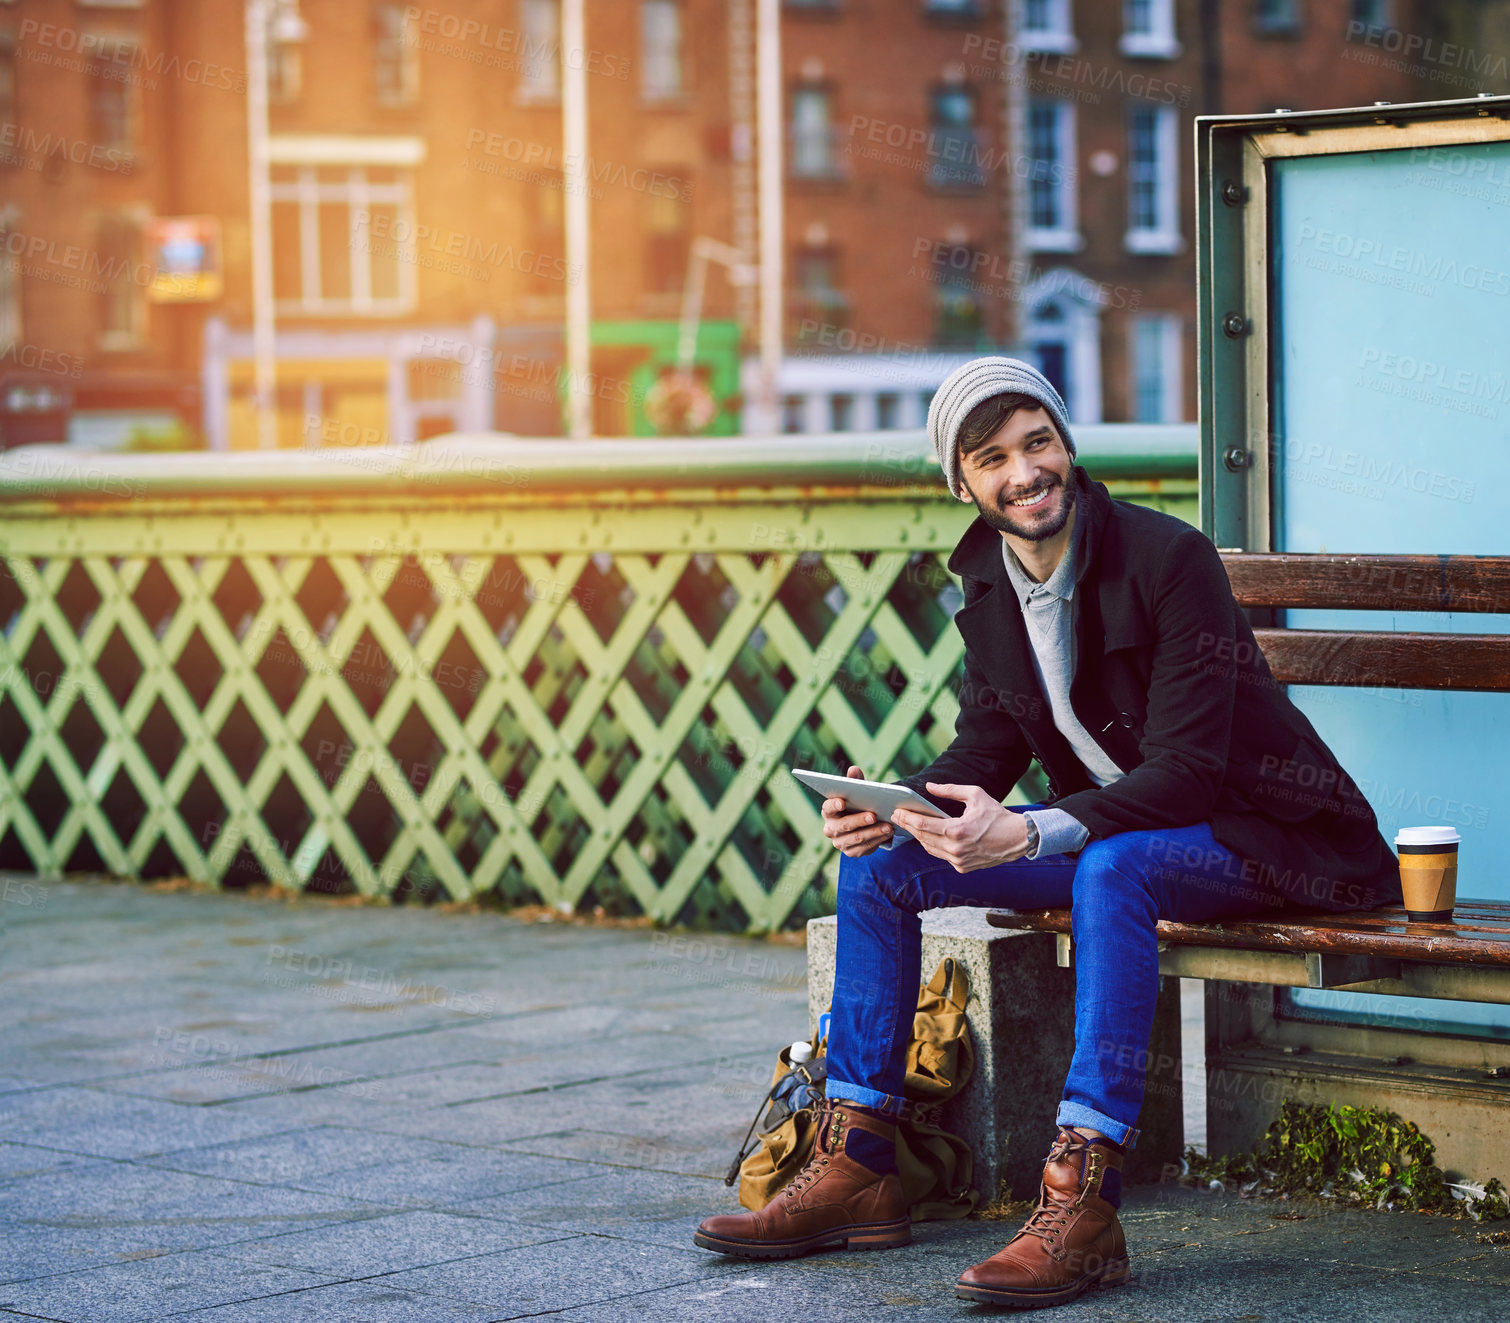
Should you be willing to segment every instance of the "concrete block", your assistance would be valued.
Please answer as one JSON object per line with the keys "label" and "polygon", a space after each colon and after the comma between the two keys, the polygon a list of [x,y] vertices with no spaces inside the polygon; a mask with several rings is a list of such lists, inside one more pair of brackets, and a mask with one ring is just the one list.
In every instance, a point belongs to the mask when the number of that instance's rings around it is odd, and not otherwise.
{"label": "concrete block", "polygon": [[[945,957],[953,957],[966,970],[972,991],[967,1009],[976,1055],[976,1074],[943,1111],[943,1124],[969,1142],[975,1157],[975,1183],[987,1199],[993,1197],[1004,1180],[1015,1198],[1036,1197],[1043,1161],[1055,1134],[1055,1116],[1074,1048],[1073,971],[1058,967],[1053,935],[989,926],[984,908],[954,907],[922,913],[922,977],[925,982]],[[1140,1123],[1143,1135],[1125,1167],[1128,1181],[1157,1179],[1164,1163],[1177,1159],[1183,1140],[1178,979],[1164,979],[1149,1054],[1149,1089]],[[838,918],[831,916],[808,921],[809,1017],[813,1027],[832,1002]]]}

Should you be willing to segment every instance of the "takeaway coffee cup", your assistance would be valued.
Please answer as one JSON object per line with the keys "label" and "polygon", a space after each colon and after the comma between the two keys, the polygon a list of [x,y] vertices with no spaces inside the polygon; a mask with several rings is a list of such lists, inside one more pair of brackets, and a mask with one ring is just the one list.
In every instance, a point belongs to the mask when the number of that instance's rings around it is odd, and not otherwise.
{"label": "takeaway coffee cup", "polygon": [[1460,836],[1454,828],[1443,826],[1401,827],[1395,838],[1405,908],[1409,919],[1419,921],[1447,921],[1451,919],[1456,896],[1456,881]]}

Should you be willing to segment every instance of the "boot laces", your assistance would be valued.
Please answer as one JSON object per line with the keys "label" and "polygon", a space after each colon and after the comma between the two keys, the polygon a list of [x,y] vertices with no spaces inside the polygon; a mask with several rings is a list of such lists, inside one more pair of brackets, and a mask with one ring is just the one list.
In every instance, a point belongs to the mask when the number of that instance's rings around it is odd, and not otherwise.
{"label": "boot laces", "polygon": [[831,1107],[825,1106],[819,1113],[817,1119],[817,1131],[813,1153],[804,1166],[785,1187],[783,1193],[790,1198],[820,1177],[830,1161],[830,1153],[839,1146],[843,1131],[844,1116]]}
{"label": "boot laces", "polygon": [[1051,1248],[1058,1236],[1066,1227],[1075,1209],[1072,1205],[1054,1203],[1045,1199],[1035,1210],[1018,1234],[1033,1235],[1042,1238]]}
{"label": "boot laces", "polygon": [[1089,1170],[1085,1174],[1079,1191],[1073,1199],[1063,1202],[1052,1199],[1045,1184],[1039,1203],[1019,1233],[1041,1237],[1052,1252],[1057,1238],[1065,1229],[1083,1201],[1093,1179],[1099,1171],[1101,1164],[1100,1154],[1090,1148],[1089,1142],[1059,1136],[1052,1145],[1046,1163],[1046,1167],[1074,1154],[1090,1152]]}
{"label": "boot laces", "polygon": [[1051,1164],[1060,1160],[1072,1153],[1085,1151],[1089,1146],[1084,1140],[1077,1141],[1065,1138],[1061,1136],[1054,1141],[1047,1159],[1046,1163]]}

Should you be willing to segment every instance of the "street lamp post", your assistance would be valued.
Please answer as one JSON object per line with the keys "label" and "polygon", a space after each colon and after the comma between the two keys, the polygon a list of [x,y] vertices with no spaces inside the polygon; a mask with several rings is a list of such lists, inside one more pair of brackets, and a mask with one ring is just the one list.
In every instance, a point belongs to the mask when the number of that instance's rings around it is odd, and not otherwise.
{"label": "street lamp post", "polygon": [[772,433],[778,431],[778,384],[783,352],[783,265],[784,249],[782,181],[783,159],[780,0],[757,0],[757,81],[759,268],[760,272],[759,337],[760,360],[756,425],[747,430]]}
{"label": "street lamp post", "polygon": [[588,438],[592,432],[592,399],[590,376],[590,233],[587,182],[587,105],[584,0],[562,0],[562,57],[563,171],[567,278],[566,301],[566,349],[568,380],[568,434],[575,439]]}
{"label": "street lamp post", "polygon": [[251,238],[251,265],[254,383],[259,449],[272,449],[277,447],[276,347],[272,257],[268,102],[269,38],[282,42],[299,41],[307,37],[307,26],[298,13],[297,0],[246,0],[245,16],[246,28],[249,214]]}

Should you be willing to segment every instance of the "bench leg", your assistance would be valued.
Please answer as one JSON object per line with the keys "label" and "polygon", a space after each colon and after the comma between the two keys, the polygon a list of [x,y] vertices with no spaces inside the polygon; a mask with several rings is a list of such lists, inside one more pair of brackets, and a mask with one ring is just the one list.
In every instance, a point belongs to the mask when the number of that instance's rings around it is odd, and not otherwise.
{"label": "bench leg", "polygon": [[1144,1101],[1139,1119],[1140,1139],[1124,1163],[1124,1179],[1131,1183],[1155,1182],[1165,1177],[1168,1164],[1178,1164],[1184,1148],[1184,1102],[1180,981],[1178,977],[1162,976],[1148,1052],[1148,1070]]}

